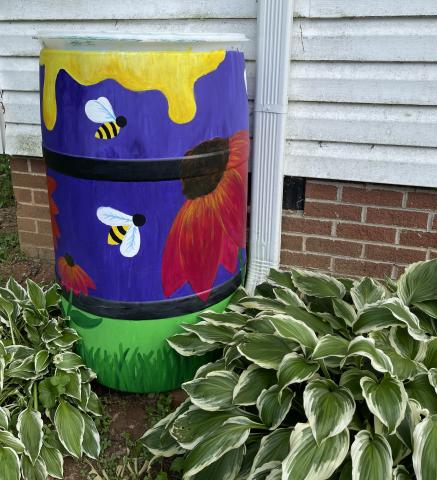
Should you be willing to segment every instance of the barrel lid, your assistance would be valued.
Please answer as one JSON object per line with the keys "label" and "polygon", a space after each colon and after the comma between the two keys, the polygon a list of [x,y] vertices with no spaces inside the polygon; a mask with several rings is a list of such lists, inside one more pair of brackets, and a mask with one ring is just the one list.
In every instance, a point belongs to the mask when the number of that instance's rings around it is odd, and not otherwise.
{"label": "barrel lid", "polygon": [[107,50],[130,51],[165,50],[186,50],[188,49],[197,51],[228,48],[227,49],[238,48],[239,44],[249,40],[244,34],[232,33],[160,33],[134,34],[120,34],[108,33],[84,35],[85,34],[64,34],[42,33],[34,37],[41,42],[43,48],[66,50],[92,50],[103,51]]}

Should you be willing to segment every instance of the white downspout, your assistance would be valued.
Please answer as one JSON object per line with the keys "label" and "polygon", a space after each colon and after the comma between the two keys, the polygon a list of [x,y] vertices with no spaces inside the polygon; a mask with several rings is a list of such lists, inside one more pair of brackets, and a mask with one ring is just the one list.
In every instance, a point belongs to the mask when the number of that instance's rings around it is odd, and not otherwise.
{"label": "white downspout", "polygon": [[293,14],[292,5],[294,0],[259,0],[257,20],[257,47],[256,88],[252,177],[249,265],[246,287],[252,293],[256,285],[264,280],[270,268],[279,266],[281,241],[281,232],[285,130],[288,106],[288,84],[290,64],[290,49]]}

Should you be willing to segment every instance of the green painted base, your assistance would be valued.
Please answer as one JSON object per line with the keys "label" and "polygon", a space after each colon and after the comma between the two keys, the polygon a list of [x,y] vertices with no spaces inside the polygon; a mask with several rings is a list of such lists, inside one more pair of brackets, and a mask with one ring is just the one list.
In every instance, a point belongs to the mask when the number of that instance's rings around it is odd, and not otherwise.
{"label": "green painted base", "polygon": [[[111,388],[132,393],[161,392],[178,389],[183,382],[192,379],[197,369],[210,360],[211,356],[195,357],[183,357],[169,347],[165,339],[183,330],[178,326],[182,323],[195,323],[200,312],[177,317],[154,320],[120,320],[109,318],[98,317],[72,306],[70,313],[71,320],[70,324],[79,334],[81,338],[77,345],[77,351],[82,357],[88,367],[94,370],[100,383]],[[225,309],[231,297],[207,309],[220,312]],[[68,301],[63,298],[62,303],[64,312],[68,311]]]}

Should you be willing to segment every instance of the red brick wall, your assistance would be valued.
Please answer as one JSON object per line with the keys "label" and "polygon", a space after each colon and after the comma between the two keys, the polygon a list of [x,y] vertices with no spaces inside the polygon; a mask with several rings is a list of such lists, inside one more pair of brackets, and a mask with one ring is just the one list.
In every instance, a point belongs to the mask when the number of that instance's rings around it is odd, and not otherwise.
{"label": "red brick wall", "polygon": [[17,203],[17,219],[20,244],[23,251],[27,255],[53,261],[53,247],[48,200],[45,168],[43,159],[38,157],[26,157],[16,156],[11,159],[12,182]]}
{"label": "red brick wall", "polygon": [[283,211],[283,223],[281,263],[283,267],[296,266],[320,270],[341,275],[369,275],[381,278],[387,275],[396,279],[408,263],[437,257],[437,190],[331,181],[307,180],[304,211]]}

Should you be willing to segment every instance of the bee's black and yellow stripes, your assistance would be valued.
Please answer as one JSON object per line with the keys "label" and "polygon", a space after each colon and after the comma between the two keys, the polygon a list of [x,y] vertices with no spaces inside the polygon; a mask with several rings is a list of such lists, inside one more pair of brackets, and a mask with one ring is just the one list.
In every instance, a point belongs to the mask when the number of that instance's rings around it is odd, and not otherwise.
{"label": "bee's black and yellow stripes", "polygon": [[108,239],[108,244],[113,245],[120,245],[122,242],[126,234],[129,227],[127,226],[114,226],[109,230]]}
{"label": "bee's black and yellow stripes", "polygon": [[102,139],[111,139],[118,135],[120,130],[120,128],[115,121],[110,121],[112,122],[107,122],[101,125],[97,130],[95,134],[95,138]]}

